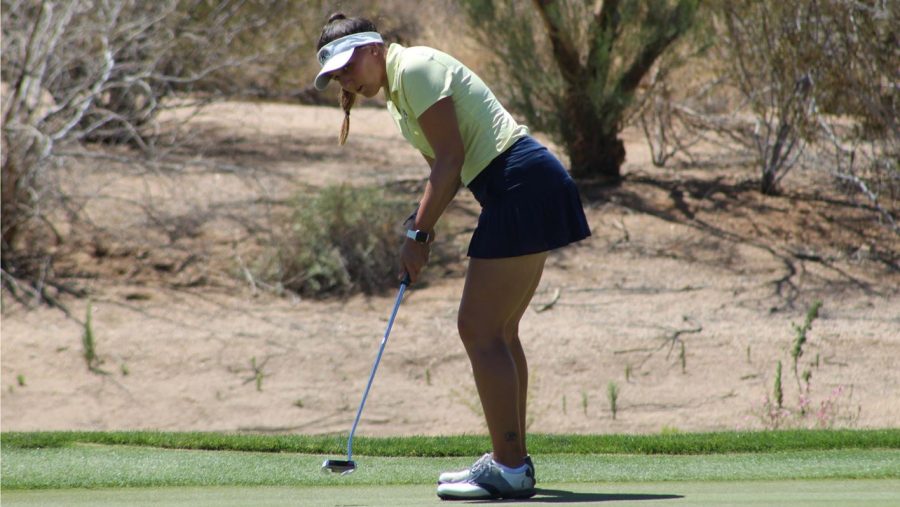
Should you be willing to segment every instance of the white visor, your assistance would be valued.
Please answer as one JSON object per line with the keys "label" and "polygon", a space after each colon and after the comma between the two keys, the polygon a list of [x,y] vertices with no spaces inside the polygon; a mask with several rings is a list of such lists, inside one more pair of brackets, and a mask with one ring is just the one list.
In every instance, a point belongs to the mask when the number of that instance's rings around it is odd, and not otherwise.
{"label": "white visor", "polygon": [[383,43],[382,37],[376,32],[363,32],[349,35],[335,40],[325,45],[318,51],[317,56],[319,62],[322,68],[316,77],[314,83],[317,90],[324,90],[331,78],[327,74],[337,70],[345,66],[352,56],[355,48],[375,43]]}

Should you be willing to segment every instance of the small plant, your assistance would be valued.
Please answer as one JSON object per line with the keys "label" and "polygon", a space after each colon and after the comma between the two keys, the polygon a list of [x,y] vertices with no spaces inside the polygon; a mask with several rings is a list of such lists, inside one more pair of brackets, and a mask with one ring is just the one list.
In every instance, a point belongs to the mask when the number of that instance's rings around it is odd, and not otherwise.
{"label": "small plant", "polygon": [[122,376],[127,376],[130,374],[130,370],[126,363],[122,363],[120,367],[120,369]]}
{"label": "small plant", "polygon": [[567,413],[567,402],[566,395],[563,395],[562,398],[562,411],[565,416]]}
{"label": "small plant", "polygon": [[293,402],[293,406],[297,407],[298,408],[304,408],[304,404],[302,400],[303,399],[298,399]]}
{"label": "small plant", "polygon": [[262,392],[262,384],[264,377],[269,376],[263,371],[264,365],[268,362],[269,358],[267,357],[261,364],[257,364],[256,357],[252,356],[250,362],[251,376],[245,379],[244,384],[255,382],[257,392]]}
{"label": "small plant", "polygon": [[83,354],[89,370],[93,369],[95,362],[97,359],[95,348],[95,341],[92,326],[92,306],[91,302],[88,302],[84,327],[84,331],[82,339],[83,349]]}
{"label": "small plant", "polygon": [[96,342],[92,325],[92,304],[89,300],[87,307],[84,328],[84,332],[82,338],[83,350],[83,354],[89,371],[93,373],[105,375],[109,373],[99,368],[102,362],[96,352]]}
{"label": "small plant", "polygon": [[802,326],[792,323],[795,334],[789,354],[792,361],[792,366],[798,389],[797,402],[796,407],[786,407],[783,380],[783,366],[781,360],[777,360],[772,398],[766,395],[762,403],[760,417],[766,427],[772,429],[787,427],[831,428],[838,422],[853,424],[857,421],[862,408],[858,405],[855,410],[846,406],[851,396],[843,401],[844,387],[840,386],[832,390],[831,395],[817,404],[813,400],[813,392],[811,384],[813,373],[812,368],[818,369],[820,365],[820,354],[816,355],[815,361],[808,362],[810,369],[805,369],[799,374],[799,362],[804,353],[804,347],[808,342],[808,334],[822,306],[822,301],[815,301],[807,311],[805,320]]}
{"label": "small plant", "polygon": [[682,374],[686,374],[686,354],[685,345],[684,341],[680,341],[680,351],[679,356]]}
{"label": "small plant", "polygon": [[799,395],[796,409],[789,409],[785,407],[779,407],[766,396],[762,403],[760,418],[767,429],[795,428],[822,429],[829,429],[834,427],[839,423],[851,426],[855,424],[861,412],[861,406],[851,404],[852,398],[852,390],[845,398],[846,390],[844,386],[838,386],[831,391],[828,397],[816,404],[809,394],[803,393]]}
{"label": "small plant", "polygon": [[625,368],[625,378],[626,382],[630,382],[633,370],[633,368],[631,364],[627,364]]}
{"label": "small plant", "polygon": [[618,404],[617,403],[619,395],[619,390],[618,386],[615,382],[609,381],[607,388],[607,395],[609,403],[610,410],[613,420],[616,420]]}
{"label": "small plant", "polygon": [[588,396],[586,392],[582,391],[582,403],[583,413],[586,417],[587,415],[589,401]]}
{"label": "small plant", "polygon": [[782,362],[779,360],[776,365],[773,393],[774,403],[767,394],[763,401],[761,418],[766,426],[771,429],[777,429],[782,426],[784,422],[790,413],[784,406],[784,394],[782,382]]}
{"label": "small plant", "polygon": [[17,378],[17,382],[18,386],[22,387],[26,387],[25,376],[21,374],[18,374],[16,378]]}
{"label": "small plant", "polygon": [[791,351],[791,355],[793,362],[793,371],[799,388],[801,388],[800,381],[800,376],[798,372],[798,362],[803,354],[803,348],[807,341],[807,333],[811,330],[813,321],[817,318],[820,309],[822,305],[822,301],[816,300],[808,310],[806,316],[804,324],[801,326],[792,323],[796,335],[793,344]]}
{"label": "small plant", "polygon": [[[841,385],[832,390],[828,398],[821,401],[815,415],[815,427],[820,428],[832,428],[839,421],[849,424],[854,424],[858,419],[861,412],[861,406],[857,405],[855,411],[850,408],[842,408],[841,401],[845,392],[845,387]],[[847,398],[848,403],[852,396],[852,385],[851,391]]]}
{"label": "small plant", "polygon": [[425,371],[425,375],[426,385],[430,386],[432,385],[430,369],[426,367]]}
{"label": "small plant", "polygon": [[762,401],[760,418],[764,426],[768,429],[776,430],[782,427],[787,419],[790,415],[790,413],[787,409],[780,407],[770,399],[767,394]]}
{"label": "small plant", "polygon": [[812,400],[810,400],[810,384],[812,373],[810,370],[805,370],[802,376],[802,378],[805,384],[805,389],[801,390],[800,395],[800,399],[798,404],[798,408],[802,417],[807,414],[808,403]]}
{"label": "small plant", "polygon": [[682,433],[682,431],[678,428],[673,426],[665,425],[661,428],[660,433],[662,435],[678,435]]}
{"label": "small plant", "polygon": [[253,357],[251,361],[251,365],[254,370],[255,376],[256,390],[260,393],[262,390],[262,381],[264,377],[261,367],[257,369],[255,357]]}
{"label": "small plant", "polygon": [[782,384],[782,363],[780,360],[777,362],[774,388],[774,396],[778,410],[779,409],[783,408],[783,400],[784,398]]}

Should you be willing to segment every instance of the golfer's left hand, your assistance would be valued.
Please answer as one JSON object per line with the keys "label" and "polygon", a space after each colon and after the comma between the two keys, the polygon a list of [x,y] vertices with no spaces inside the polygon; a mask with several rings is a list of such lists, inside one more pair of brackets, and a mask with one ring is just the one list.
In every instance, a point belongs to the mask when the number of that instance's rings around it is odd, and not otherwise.
{"label": "golfer's left hand", "polygon": [[404,272],[408,273],[412,283],[416,282],[421,272],[428,260],[430,248],[429,246],[415,241],[407,237],[402,246],[400,253],[400,262],[402,270],[398,277],[403,278]]}

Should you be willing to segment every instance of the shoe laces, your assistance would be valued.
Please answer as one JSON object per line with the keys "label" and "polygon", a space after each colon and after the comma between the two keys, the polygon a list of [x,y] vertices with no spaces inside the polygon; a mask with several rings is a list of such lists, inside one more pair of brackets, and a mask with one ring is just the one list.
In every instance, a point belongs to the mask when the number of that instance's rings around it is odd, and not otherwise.
{"label": "shoe laces", "polygon": [[474,478],[480,475],[490,464],[493,458],[491,453],[486,453],[477,461],[473,464],[470,470],[470,476]]}

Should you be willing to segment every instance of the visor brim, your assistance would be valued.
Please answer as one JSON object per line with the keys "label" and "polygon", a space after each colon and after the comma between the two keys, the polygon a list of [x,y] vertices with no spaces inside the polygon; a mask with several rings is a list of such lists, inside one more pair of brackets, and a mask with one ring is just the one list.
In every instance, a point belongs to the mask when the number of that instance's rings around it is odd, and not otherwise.
{"label": "visor brim", "polygon": [[321,91],[326,88],[331,78],[328,74],[344,67],[349,61],[353,54],[355,47],[348,50],[334,55],[326,61],[322,68],[316,77],[314,83],[315,88]]}

